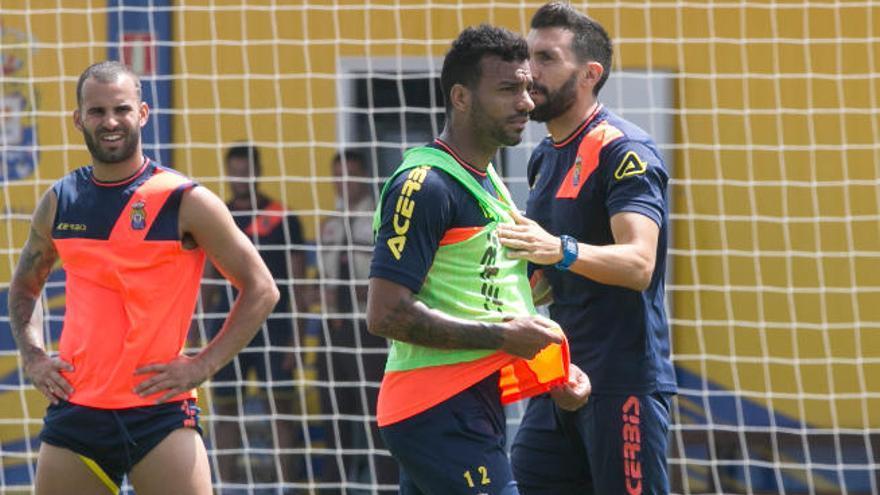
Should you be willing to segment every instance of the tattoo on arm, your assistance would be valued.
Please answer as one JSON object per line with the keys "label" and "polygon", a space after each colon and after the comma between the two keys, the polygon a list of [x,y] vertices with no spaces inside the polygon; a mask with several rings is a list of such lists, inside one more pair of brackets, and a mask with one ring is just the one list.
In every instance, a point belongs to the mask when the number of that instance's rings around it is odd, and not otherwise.
{"label": "tattoo on arm", "polygon": [[387,338],[428,347],[446,349],[498,349],[503,343],[502,333],[497,325],[470,321],[452,317],[431,309],[414,299],[403,299],[383,318],[379,325],[382,329],[382,334]]}
{"label": "tattoo on arm", "polygon": [[42,330],[42,315],[35,315],[35,310],[43,287],[58,256],[52,241],[32,226],[29,238],[25,245],[11,281],[9,291],[8,308],[12,333],[20,352],[25,356],[44,349]]}

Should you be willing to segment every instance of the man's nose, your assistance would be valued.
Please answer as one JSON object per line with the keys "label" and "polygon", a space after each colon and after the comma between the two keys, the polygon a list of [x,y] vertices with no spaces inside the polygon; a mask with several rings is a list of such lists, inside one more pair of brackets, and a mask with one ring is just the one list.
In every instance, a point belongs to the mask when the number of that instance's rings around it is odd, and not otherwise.
{"label": "man's nose", "polygon": [[108,129],[114,129],[118,125],[120,120],[117,116],[111,114],[107,114],[103,119],[102,126]]}
{"label": "man's nose", "polygon": [[529,89],[528,88],[523,92],[522,97],[518,103],[518,110],[526,113],[530,112],[535,108],[535,104],[531,97],[529,93]]}

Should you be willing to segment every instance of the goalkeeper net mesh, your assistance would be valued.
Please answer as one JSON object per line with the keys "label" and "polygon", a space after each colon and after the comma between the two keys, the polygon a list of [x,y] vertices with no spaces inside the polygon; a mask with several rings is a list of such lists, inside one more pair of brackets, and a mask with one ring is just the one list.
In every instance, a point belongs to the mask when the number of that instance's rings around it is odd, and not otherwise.
{"label": "goalkeeper net mesh", "polygon": [[[396,493],[396,467],[375,432],[375,402],[386,346],[364,330],[364,303],[370,253],[369,219],[381,185],[406,148],[427,142],[443,125],[443,104],[437,80],[443,55],[461,28],[487,21],[524,33],[539,1],[320,0],[307,2],[207,0],[84,0],[76,2],[4,0],[0,4],[0,189],[3,200],[0,277],[6,288],[28,232],[30,214],[41,194],[60,176],[90,161],[71,119],[76,78],[89,63],[108,58],[122,59],[143,76],[145,98],[154,109],[144,139],[148,154],[192,177],[224,198],[233,195],[224,156],[229,148],[246,142],[260,151],[262,174],[242,183],[279,203],[271,216],[255,203],[236,214],[255,225],[249,235],[278,268],[274,273],[287,301],[230,368],[200,388],[203,424],[217,490],[229,493]],[[668,299],[680,393],[673,404],[668,467],[674,493],[868,494],[880,492],[880,188],[880,3],[875,1],[571,2],[607,27],[616,44],[614,68],[601,100],[654,135],[671,169],[672,228]],[[24,379],[6,315],[0,331],[0,493],[19,493],[32,487],[45,399]],[[208,271],[193,323],[189,349],[196,350],[214,334],[233,293],[221,277]],[[543,137],[543,127],[532,123],[522,145],[501,152],[497,161],[522,208],[527,194],[524,173],[529,151]],[[64,272],[59,266],[50,276],[44,296],[47,347],[55,351],[64,313]],[[522,406],[509,409],[509,430],[515,430]]]}

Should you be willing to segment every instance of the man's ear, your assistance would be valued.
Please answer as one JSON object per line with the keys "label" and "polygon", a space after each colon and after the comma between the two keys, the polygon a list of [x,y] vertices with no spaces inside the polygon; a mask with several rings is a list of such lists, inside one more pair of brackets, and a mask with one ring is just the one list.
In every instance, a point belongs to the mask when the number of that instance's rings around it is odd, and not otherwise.
{"label": "man's ear", "polygon": [[150,111],[149,107],[147,103],[142,101],[140,104],[139,113],[139,119],[140,127],[143,128],[148,122],[148,118]]}
{"label": "man's ear", "polygon": [[461,84],[455,84],[451,89],[450,96],[452,107],[457,111],[465,113],[469,111],[471,104],[472,95],[470,90],[465,86]]}
{"label": "man's ear", "polygon": [[81,116],[81,112],[79,108],[76,108],[73,112],[73,121],[75,126],[77,130],[82,131],[83,129]]}
{"label": "man's ear", "polygon": [[600,63],[595,61],[592,61],[587,63],[584,74],[585,76],[585,80],[590,84],[591,88],[596,86],[599,82],[604,74],[605,71],[603,67]]}

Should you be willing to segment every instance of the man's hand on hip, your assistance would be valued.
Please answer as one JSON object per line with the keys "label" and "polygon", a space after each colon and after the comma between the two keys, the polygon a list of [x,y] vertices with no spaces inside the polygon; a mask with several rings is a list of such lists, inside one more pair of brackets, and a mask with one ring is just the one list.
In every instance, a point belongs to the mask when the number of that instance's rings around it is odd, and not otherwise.
{"label": "man's hand on hip", "polygon": [[156,404],[161,403],[197,387],[208,378],[208,374],[199,360],[184,355],[180,355],[168,363],[146,365],[135,370],[135,375],[148,374],[153,373],[154,375],[136,386],[134,392],[142,397],[146,397],[164,391],[163,395],[157,399]]}
{"label": "man's hand on hip", "polygon": [[69,382],[60,374],[61,371],[74,372],[73,366],[57,357],[51,357],[44,352],[32,353],[26,357],[23,354],[23,369],[26,375],[40,392],[53,404],[57,404],[59,400],[68,400],[69,396],[73,393],[73,389]]}

